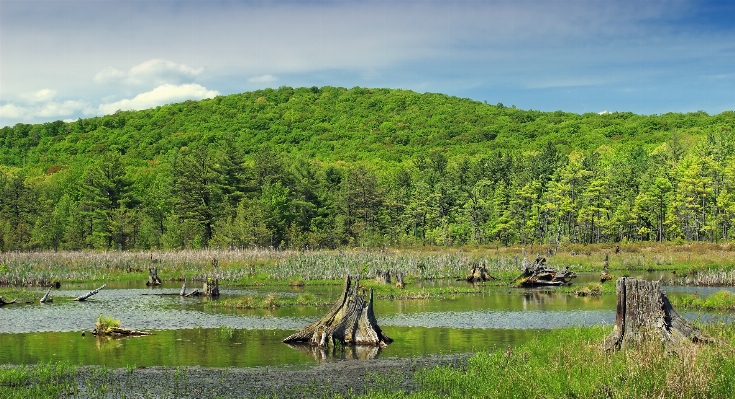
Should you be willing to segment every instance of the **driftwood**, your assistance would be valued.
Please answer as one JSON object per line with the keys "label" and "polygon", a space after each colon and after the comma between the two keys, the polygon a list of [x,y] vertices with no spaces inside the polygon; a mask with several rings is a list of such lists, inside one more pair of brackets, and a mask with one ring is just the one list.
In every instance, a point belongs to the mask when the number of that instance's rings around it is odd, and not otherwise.
{"label": "driftwood", "polygon": [[93,290],[86,294],[78,297],[73,300],[77,301],[84,301],[96,294],[107,285],[105,284],[102,285],[102,286],[94,290]]}
{"label": "driftwood", "polygon": [[475,283],[480,282],[484,282],[488,281],[497,280],[497,279],[489,274],[485,266],[475,264],[472,268],[465,279],[468,282]]}
{"label": "driftwood", "polygon": [[368,345],[384,347],[393,340],[384,334],[378,325],[373,310],[373,293],[372,288],[366,300],[364,292],[360,293],[359,279],[346,276],[343,292],[340,298],[326,315],[316,322],[283,340],[286,343],[307,343],[313,346],[327,347],[330,342],[334,344],[338,342],[344,345]]}
{"label": "driftwood", "polygon": [[0,295],[0,306],[2,306],[16,303],[17,299],[15,299],[9,302],[6,302]]}
{"label": "driftwood", "polygon": [[674,349],[686,342],[705,342],[709,340],[703,333],[682,317],[674,310],[667,297],[661,290],[658,281],[648,281],[622,277],[616,283],[617,304],[616,323],[612,332],[605,340],[603,345],[606,350],[615,350],[638,344],[646,340],[659,340],[669,349]]}
{"label": "driftwood", "polygon": [[149,278],[146,284],[148,286],[157,286],[162,285],[162,282],[157,273],[157,269],[153,268],[149,268]]}
{"label": "driftwood", "polygon": [[118,327],[112,327],[103,332],[98,332],[97,330],[93,331],[93,335],[98,335],[125,336],[141,336],[152,335],[152,333],[143,331],[139,331],[130,329],[126,329]]}
{"label": "driftwood", "polygon": [[546,265],[546,259],[542,257],[538,256],[532,264],[523,259],[523,272],[516,283],[520,286],[530,287],[531,286],[558,286],[571,284],[570,280],[576,278],[576,274],[568,270],[566,266],[562,269],[558,271]]}
{"label": "driftwood", "polygon": [[186,296],[186,280],[184,280],[181,290],[179,294],[179,296]]}
{"label": "driftwood", "polygon": [[45,294],[40,300],[40,303],[48,303],[53,302],[53,298],[50,297],[50,293],[51,289],[50,287]]}

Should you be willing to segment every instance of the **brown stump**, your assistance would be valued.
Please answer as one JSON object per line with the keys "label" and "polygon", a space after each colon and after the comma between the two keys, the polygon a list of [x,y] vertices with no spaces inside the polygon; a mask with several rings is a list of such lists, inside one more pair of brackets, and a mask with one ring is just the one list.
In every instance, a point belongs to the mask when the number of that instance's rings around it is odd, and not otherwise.
{"label": "brown stump", "polygon": [[218,287],[218,279],[214,278],[208,278],[203,285],[202,291],[204,296],[211,297],[217,297],[220,295]]}
{"label": "brown stump", "polygon": [[673,308],[666,295],[662,292],[658,281],[647,281],[623,277],[616,281],[617,306],[616,323],[611,334],[605,339],[604,346],[605,350],[615,350],[638,344],[645,340],[655,339],[659,340],[669,348],[674,349],[687,342],[704,342],[708,340],[704,334],[676,312]]}
{"label": "brown stump", "polygon": [[485,266],[478,265],[474,265],[472,269],[469,272],[465,280],[472,283],[483,282],[489,281],[496,280],[496,278],[490,275],[487,270]]}
{"label": "brown stump", "polygon": [[375,279],[377,284],[391,284],[391,274],[390,270],[377,270]]}
{"label": "brown stump", "polygon": [[313,346],[325,347],[330,343],[340,342],[344,345],[370,345],[384,347],[393,340],[384,334],[378,325],[373,310],[373,292],[371,288],[368,299],[359,288],[359,278],[347,276],[342,295],[329,312],[318,321],[308,326],[283,340],[286,343],[308,343]]}
{"label": "brown stump", "polygon": [[157,269],[153,268],[149,268],[149,278],[146,284],[148,286],[158,286],[162,284],[161,280],[158,276],[157,271]]}

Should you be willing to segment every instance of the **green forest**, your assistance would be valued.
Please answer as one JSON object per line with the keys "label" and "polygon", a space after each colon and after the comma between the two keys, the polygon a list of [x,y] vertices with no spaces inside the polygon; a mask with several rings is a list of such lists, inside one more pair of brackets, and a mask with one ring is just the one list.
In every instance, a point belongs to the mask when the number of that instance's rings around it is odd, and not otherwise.
{"label": "green forest", "polygon": [[301,88],[282,87],[162,106],[144,111],[122,111],[102,117],[0,128],[0,251],[97,249],[102,250],[265,247],[303,249],[354,247],[389,247],[644,242],[721,242],[729,240],[735,229],[735,111],[711,116],[703,112],[643,116],[631,113],[593,113],[543,112],[437,94],[388,89],[319,87]]}

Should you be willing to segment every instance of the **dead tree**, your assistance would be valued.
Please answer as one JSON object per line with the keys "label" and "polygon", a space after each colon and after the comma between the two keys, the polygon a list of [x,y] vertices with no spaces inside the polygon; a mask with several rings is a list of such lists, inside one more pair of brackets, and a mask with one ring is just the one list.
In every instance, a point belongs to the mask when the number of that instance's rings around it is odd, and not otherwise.
{"label": "dead tree", "polygon": [[218,279],[214,278],[206,278],[208,279],[204,282],[202,291],[205,296],[210,297],[217,297],[220,295],[218,287]]}
{"label": "dead tree", "polygon": [[338,342],[344,345],[368,345],[384,347],[393,340],[385,335],[378,325],[373,310],[373,293],[372,288],[366,300],[364,291],[360,291],[359,278],[353,278],[348,275],[345,280],[343,292],[340,298],[326,315],[316,322],[283,340],[286,343],[307,343],[313,346],[327,347],[330,343],[334,344]]}
{"label": "dead tree", "polygon": [[84,301],[96,294],[107,285],[105,284],[102,285],[102,286],[94,290],[93,290],[86,294],[78,297],[73,300],[75,301]]}
{"label": "dead tree", "polygon": [[162,284],[161,280],[158,276],[157,271],[157,269],[153,268],[149,268],[149,278],[146,284],[148,286],[158,286]]}
{"label": "dead tree", "polygon": [[481,282],[496,280],[496,278],[490,275],[484,265],[475,264],[469,272],[465,279],[468,282],[474,283]]}
{"label": "dead tree", "polygon": [[675,348],[686,342],[706,342],[708,338],[674,310],[667,297],[661,290],[658,281],[648,281],[622,277],[616,283],[617,304],[616,323],[612,332],[605,340],[604,345],[605,350],[614,350],[641,343],[645,340],[654,339],[661,341],[669,348]]}
{"label": "dead tree", "polygon": [[395,273],[396,282],[395,284],[397,288],[403,289],[405,287],[404,278],[404,273],[399,271]]}
{"label": "dead tree", "polygon": [[51,289],[50,287],[45,294],[40,300],[40,303],[48,303],[53,302],[53,298],[50,297],[50,293]]}
{"label": "dead tree", "polygon": [[391,284],[391,274],[390,270],[377,270],[375,279],[378,284]]}
{"label": "dead tree", "polygon": [[523,260],[523,271],[517,281],[517,285],[525,287],[542,286],[558,286],[571,284],[571,280],[576,278],[576,274],[565,267],[558,271],[546,265],[546,259],[540,256],[538,256],[533,263]]}

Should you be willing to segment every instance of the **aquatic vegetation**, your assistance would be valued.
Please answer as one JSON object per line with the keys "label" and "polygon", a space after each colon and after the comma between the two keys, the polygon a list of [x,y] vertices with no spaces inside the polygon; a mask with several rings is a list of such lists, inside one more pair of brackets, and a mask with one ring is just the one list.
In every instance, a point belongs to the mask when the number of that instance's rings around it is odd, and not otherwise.
{"label": "aquatic vegetation", "polygon": [[100,315],[97,320],[95,326],[95,332],[100,335],[106,334],[114,328],[120,327],[120,320],[115,319],[111,317],[103,315]]}
{"label": "aquatic vegetation", "polygon": [[58,397],[74,397],[78,394],[77,379],[77,368],[66,362],[56,362],[52,363],[42,363],[32,366],[0,366],[0,392],[3,398],[12,399],[24,399]]}
{"label": "aquatic vegetation", "polygon": [[674,296],[669,299],[673,306],[683,309],[689,309],[713,311],[735,311],[735,294],[729,291],[719,291],[706,298],[703,298],[695,294],[687,294]]}

